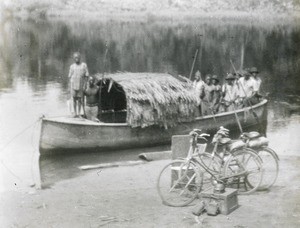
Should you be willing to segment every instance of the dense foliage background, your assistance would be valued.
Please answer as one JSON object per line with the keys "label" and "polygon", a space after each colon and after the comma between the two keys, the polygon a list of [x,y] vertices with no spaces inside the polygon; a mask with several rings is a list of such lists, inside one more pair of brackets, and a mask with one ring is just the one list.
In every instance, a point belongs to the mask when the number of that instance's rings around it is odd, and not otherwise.
{"label": "dense foliage background", "polygon": [[21,13],[39,14],[42,15],[48,14],[61,15],[76,11],[85,11],[91,13],[109,14],[119,12],[133,12],[138,13],[142,12],[153,13],[162,13],[167,14],[173,12],[204,13],[222,13],[226,12],[230,14],[238,12],[255,13],[266,15],[267,14],[273,15],[282,14],[298,13],[300,9],[300,0],[50,0],[4,0],[2,3],[2,8],[11,11]]}

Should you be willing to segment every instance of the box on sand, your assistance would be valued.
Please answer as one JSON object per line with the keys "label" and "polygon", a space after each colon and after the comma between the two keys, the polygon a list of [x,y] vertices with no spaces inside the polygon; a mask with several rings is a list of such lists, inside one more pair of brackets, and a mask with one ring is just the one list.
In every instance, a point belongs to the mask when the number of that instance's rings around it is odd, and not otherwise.
{"label": "box on sand", "polygon": [[218,205],[220,213],[224,215],[228,215],[229,214],[233,211],[238,208],[238,203],[237,190],[235,189],[230,188],[226,188],[224,193],[215,193],[214,194],[213,189],[211,189],[205,192],[201,192],[201,194],[200,195],[202,200],[204,201],[205,205],[207,205],[212,202],[216,202]]}

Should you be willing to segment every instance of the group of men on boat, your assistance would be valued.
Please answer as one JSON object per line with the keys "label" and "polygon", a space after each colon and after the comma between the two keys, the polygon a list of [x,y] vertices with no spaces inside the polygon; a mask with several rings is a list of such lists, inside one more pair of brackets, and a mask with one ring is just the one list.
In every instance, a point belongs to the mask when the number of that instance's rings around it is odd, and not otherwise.
{"label": "group of men on boat", "polygon": [[222,112],[234,111],[238,109],[253,105],[258,103],[261,96],[260,93],[260,89],[262,80],[258,75],[258,71],[256,67],[252,67],[249,69],[243,70],[232,73],[228,73],[225,78],[225,82],[222,86],[220,83],[219,77],[216,75],[207,74],[204,81],[202,80],[200,71],[198,70],[195,74],[195,79],[193,83],[193,86],[197,95],[198,101],[198,109],[199,113],[203,116],[210,115]]}
{"label": "group of men on boat", "polygon": [[[195,75],[195,79],[193,85],[198,101],[198,110],[200,115],[204,116],[222,112],[233,111],[244,107],[253,105],[259,102],[260,94],[261,79],[258,75],[258,71],[256,67],[252,67],[252,68],[236,72],[237,73],[228,73],[225,78],[225,82],[222,86],[217,75],[206,75],[204,81],[202,80],[200,71],[198,70]],[[100,85],[95,84],[95,78],[89,75],[89,72],[86,63],[81,62],[81,57],[79,52],[75,52],[73,56],[74,62],[70,67],[69,76],[74,113],[74,117],[81,117],[80,112],[82,108],[86,118],[93,121],[100,122],[97,118],[98,114],[99,95]]]}

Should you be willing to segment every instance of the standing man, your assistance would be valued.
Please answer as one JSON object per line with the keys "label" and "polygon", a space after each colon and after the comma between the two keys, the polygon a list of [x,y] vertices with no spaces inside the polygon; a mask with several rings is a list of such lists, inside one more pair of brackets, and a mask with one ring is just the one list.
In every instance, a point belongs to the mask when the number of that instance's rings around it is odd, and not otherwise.
{"label": "standing man", "polygon": [[222,87],[222,104],[220,109],[220,113],[221,112],[235,111],[235,104],[238,98],[238,92],[239,92],[236,84],[235,83],[235,77],[233,74],[229,73],[228,75],[227,73],[226,79],[225,77],[226,82]]}
{"label": "standing man", "polygon": [[84,95],[86,96],[86,104],[85,108],[86,118],[93,121],[98,122],[99,122],[99,119],[97,118],[98,114],[98,104],[99,88],[95,83],[95,78],[90,76],[86,87],[84,91]]}
{"label": "standing man", "polygon": [[70,66],[69,75],[70,85],[73,102],[75,117],[79,117],[81,108],[84,104],[84,101],[83,90],[86,84],[87,78],[89,75],[88,69],[86,63],[81,62],[81,57],[79,52],[75,52],[73,55],[74,63]]}
{"label": "standing man", "polygon": [[255,95],[256,91],[256,83],[254,79],[253,79],[248,71],[247,70],[244,74],[244,77],[242,77],[238,80],[239,90],[239,96],[242,100],[242,107],[246,107],[249,106],[249,102],[252,105],[256,104],[255,103],[254,99],[253,101],[253,96]]}
{"label": "standing man", "polygon": [[258,75],[259,72],[256,67],[252,67],[250,70],[250,74],[251,74],[255,82],[255,92],[253,100],[256,99],[255,103],[256,102],[259,102],[259,100],[261,96],[261,88],[260,90],[262,81],[261,79]]}
{"label": "standing man", "polygon": [[213,114],[212,100],[213,94],[213,90],[212,79],[210,74],[207,74],[205,78],[205,82],[202,87],[200,95],[201,101],[201,106],[202,116],[209,115]]}
{"label": "standing man", "polygon": [[195,90],[197,98],[197,115],[198,117],[201,113],[201,101],[200,96],[202,88],[204,84],[204,82],[202,80],[201,76],[201,72],[198,70],[195,74],[195,81],[193,81],[193,87]]}
{"label": "standing man", "polygon": [[260,90],[260,88],[262,81],[260,77],[258,75],[259,72],[256,67],[252,67],[250,70],[250,74],[251,74],[256,83],[256,91],[259,92]]}

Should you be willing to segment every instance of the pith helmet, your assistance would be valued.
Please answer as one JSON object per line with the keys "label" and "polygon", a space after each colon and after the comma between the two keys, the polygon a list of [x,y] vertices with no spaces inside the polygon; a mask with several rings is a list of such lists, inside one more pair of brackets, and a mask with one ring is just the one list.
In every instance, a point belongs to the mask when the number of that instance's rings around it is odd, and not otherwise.
{"label": "pith helmet", "polygon": [[259,72],[256,67],[251,67],[249,72],[252,73],[259,73]]}
{"label": "pith helmet", "polygon": [[235,78],[233,74],[229,73],[229,75],[228,73],[225,79],[226,80],[235,80]]}
{"label": "pith helmet", "polygon": [[213,75],[212,78],[213,79],[217,80],[219,83],[219,79],[217,75]]}
{"label": "pith helmet", "polygon": [[211,74],[207,74],[205,77],[205,79],[212,79],[212,78]]}

